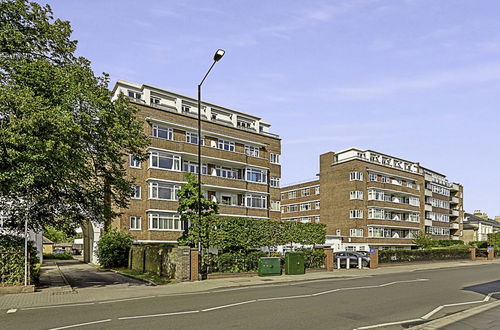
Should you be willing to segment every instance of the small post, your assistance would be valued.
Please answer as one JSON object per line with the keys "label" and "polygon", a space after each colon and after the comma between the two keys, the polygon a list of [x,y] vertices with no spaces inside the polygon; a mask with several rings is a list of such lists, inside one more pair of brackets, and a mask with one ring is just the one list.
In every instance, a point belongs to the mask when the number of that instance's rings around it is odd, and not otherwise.
{"label": "small post", "polygon": [[194,248],[192,250],[191,248],[190,261],[191,266],[190,273],[190,277],[191,281],[195,281],[199,280],[199,270],[200,254],[198,250],[199,249]]}
{"label": "small post", "polygon": [[369,268],[372,269],[378,268],[379,261],[378,254],[378,249],[372,248],[370,248],[370,264]]}
{"label": "small post", "polygon": [[349,256],[346,260],[346,269],[350,269],[350,259]]}
{"label": "small post", "polygon": [[362,258],[360,257],[358,257],[358,269],[362,269]]}
{"label": "small post", "polygon": [[472,247],[468,250],[470,250],[470,257],[472,261],[475,261],[476,259],[476,248],[474,247]]}
{"label": "small post", "polygon": [[488,246],[487,251],[488,251],[488,255],[487,260],[494,260],[494,248],[492,246]]}
{"label": "small post", "polygon": [[340,257],[339,259],[338,257],[337,262],[337,269],[341,269]]}
{"label": "small post", "polygon": [[329,248],[325,248],[324,250],[325,256],[325,266],[327,271],[333,271],[334,267],[333,249]]}

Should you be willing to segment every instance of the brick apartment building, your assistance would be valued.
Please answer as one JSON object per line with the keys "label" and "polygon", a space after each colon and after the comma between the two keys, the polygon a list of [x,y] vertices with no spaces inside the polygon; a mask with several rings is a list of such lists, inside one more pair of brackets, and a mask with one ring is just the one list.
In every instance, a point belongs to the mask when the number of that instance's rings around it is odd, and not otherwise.
{"label": "brick apartment building", "polygon": [[308,222],[313,221],[324,223],[327,227],[327,245],[331,245],[335,250],[366,250],[371,247],[386,248],[411,248],[414,233],[424,231],[436,239],[460,239],[462,234],[463,206],[463,187],[456,183],[450,183],[444,175],[423,167],[418,163],[405,160],[370,150],[351,148],[343,151],[325,153],[320,156],[320,166],[319,179],[283,187],[281,191],[281,215],[283,220]]}
{"label": "brick apartment building", "polygon": [[[114,98],[121,93],[127,96],[139,110],[138,118],[143,121],[145,133],[151,137],[148,149],[150,156],[148,161],[140,163],[131,157],[128,161],[128,174],[136,179],[137,184],[129,208],[118,210],[123,214],[112,223],[114,227],[128,229],[137,242],[150,243],[175,243],[187,224],[181,223],[177,210],[178,206],[176,193],[185,181],[184,172],[198,173],[197,153],[198,147],[197,122],[198,112],[196,99],[188,97],[147,85],[141,85],[119,80],[113,90]],[[206,198],[219,203],[219,213],[223,216],[280,219],[280,191],[279,186],[281,169],[279,163],[281,148],[280,138],[269,131],[271,125],[258,117],[213,104],[202,103],[202,188]]]}

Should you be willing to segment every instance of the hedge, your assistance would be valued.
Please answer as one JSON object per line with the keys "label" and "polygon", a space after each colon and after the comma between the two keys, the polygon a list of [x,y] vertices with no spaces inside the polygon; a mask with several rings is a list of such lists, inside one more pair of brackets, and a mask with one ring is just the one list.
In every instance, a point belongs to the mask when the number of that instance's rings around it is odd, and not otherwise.
{"label": "hedge", "polygon": [[43,257],[44,259],[48,259],[67,260],[72,260],[73,258],[72,254],[68,252],[63,252],[65,253],[53,254],[54,253],[46,254],[44,252]]}
{"label": "hedge", "polygon": [[430,261],[451,260],[470,259],[470,252],[468,248],[464,246],[463,248],[450,248],[414,250],[385,250],[379,251],[379,263],[403,263],[407,262]]}
{"label": "hedge", "polygon": [[[22,237],[11,235],[0,235],[0,285],[20,285],[24,284],[24,238]],[[37,272],[39,261],[36,248],[30,240],[28,243],[28,249],[30,257],[29,271],[30,277],[29,282],[35,284],[38,276]]]}
{"label": "hedge", "polygon": [[325,266],[325,260],[326,256],[324,250],[322,249],[298,249],[297,252],[302,252],[304,255],[304,262],[305,268],[324,268]]}

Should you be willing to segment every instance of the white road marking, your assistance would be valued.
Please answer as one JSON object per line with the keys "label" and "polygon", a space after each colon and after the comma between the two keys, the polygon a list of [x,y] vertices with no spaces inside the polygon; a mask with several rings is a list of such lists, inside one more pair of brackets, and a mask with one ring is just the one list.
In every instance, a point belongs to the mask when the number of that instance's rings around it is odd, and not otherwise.
{"label": "white road marking", "polygon": [[311,293],[306,295],[305,295],[287,296],[280,297],[262,298],[256,300],[258,301],[266,301],[279,300],[290,299],[303,298],[308,297],[312,297]]}
{"label": "white road marking", "polygon": [[194,311],[173,312],[172,313],[156,314],[139,316],[123,317],[117,319],[122,320],[126,320],[132,319],[149,318],[156,317],[169,316],[187,314],[198,313],[201,311],[197,310],[192,310]]}
{"label": "white road marking", "polygon": [[108,301],[98,302],[98,304],[105,304],[119,302],[135,300],[146,299],[150,298],[154,298],[157,296],[146,296],[142,297],[129,298],[114,300]]}
{"label": "white road marking", "polygon": [[409,320],[393,322],[386,323],[374,325],[362,327],[356,328],[356,330],[367,329],[378,328],[388,326],[401,324],[405,323],[421,321],[421,319],[412,319],[414,320]]}
{"label": "white road marking", "polygon": [[93,302],[89,302],[91,303],[82,303],[76,304],[62,305],[64,304],[58,305],[43,306],[33,307],[23,308],[20,310],[28,310],[43,309],[54,308],[69,307],[78,306],[91,305],[96,304]]}
{"label": "white road marking", "polygon": [[258,300],[251,300],[247,301],[236,303],[225,305],[223,305],[206,309],[200,310],[203,312],[211,311],[219,309],[227,308],[240,305],[256,302]]}
{"label": "white road marking", "polygon": [[6,312],[9,313],[13,313],[17,312],[17,309],[10,309]]}
{"label": "white road marking", "polygon": [[210,291],[201,291],[203,292],[197,292],[183,293],[165,294],[155,296],[157,297],[162,297],[179,296],[198,295],[202,294],[206,294],[213,293]]}
{"label": "white road marking", "polygon": [[406,320],[394,322],[379,324],[368,326],[355,328],[354,330],[369,329],[382,327],[387,326],[407,323],[421,321],[425,321],[429,319],[433,315],[445,308],[448,307],[466,305],[482,303],[487,302],[491,299],[492,296],[496,294],[500,294],[500,292],[491,292],[482,300],[473,301],[456,303],[440,305],[428,313],[417,319]]}
{"label": "white road marking", "polygon": [[105,319],[107,320],[103,320],[90,322],[83,323],[71,325],[60,327],[49,329],[50,330],[58,330],[72,328],[95,324],[109,322],[112,320],[110,319]]}

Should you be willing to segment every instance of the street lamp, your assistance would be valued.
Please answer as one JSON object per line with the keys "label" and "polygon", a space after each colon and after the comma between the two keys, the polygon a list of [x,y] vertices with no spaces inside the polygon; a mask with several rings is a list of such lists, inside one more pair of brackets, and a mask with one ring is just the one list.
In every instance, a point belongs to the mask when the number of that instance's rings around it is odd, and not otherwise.
{"label": "street lamp", "polygon": [[202,170],[201,153],[201,88],[203,83],[214,66],[224,55],[225,51],[219,48],[215,53],[213,58],[213,62],[209,69],[201,81],[198,85],[198,224],[199,228],[198,247],[198,254],[199,258],[198,263],[198,279],[201,280],[203,279],[202,272],[202,246],[201,241],[202,237],[201,233],[202,231],[202,227],[201,223],[202,219],[201,192],[201,174]]}

